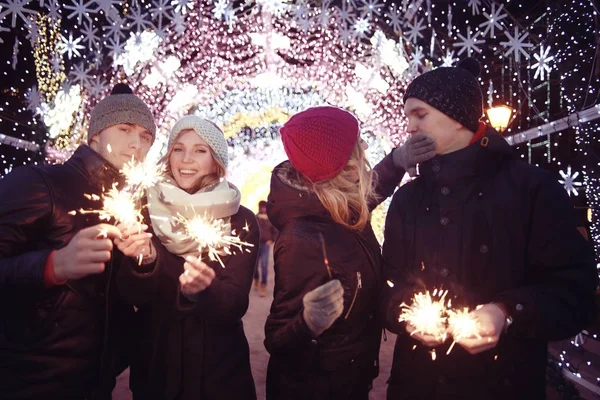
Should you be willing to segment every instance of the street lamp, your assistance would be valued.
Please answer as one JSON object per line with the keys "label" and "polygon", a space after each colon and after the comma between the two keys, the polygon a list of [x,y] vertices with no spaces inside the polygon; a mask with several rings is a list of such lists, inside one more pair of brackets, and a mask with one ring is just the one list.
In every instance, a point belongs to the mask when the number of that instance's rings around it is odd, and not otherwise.
{"label": "street lamp", "polygon": [[501,133],[506,129],[511,120],[512,113],[512,109],[504,104],[499,106],[491,107],[486,112],[488,117],[490,121],[491,126]]}

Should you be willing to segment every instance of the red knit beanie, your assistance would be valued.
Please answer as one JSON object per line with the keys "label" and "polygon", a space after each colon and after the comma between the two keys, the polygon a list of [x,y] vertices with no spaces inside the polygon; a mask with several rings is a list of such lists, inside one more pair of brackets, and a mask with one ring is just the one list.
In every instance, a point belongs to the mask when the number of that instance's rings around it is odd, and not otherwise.
{"label": "red knit beanie", "polygon": [[310,108],[296,114],[280,128],[280,132],[285,151],[293,167],[313,182],[327,180],[336,176],[344,167],[348,161],[359,136],[359,124],[357,119],[349,112],[336,107],[325,106]]}

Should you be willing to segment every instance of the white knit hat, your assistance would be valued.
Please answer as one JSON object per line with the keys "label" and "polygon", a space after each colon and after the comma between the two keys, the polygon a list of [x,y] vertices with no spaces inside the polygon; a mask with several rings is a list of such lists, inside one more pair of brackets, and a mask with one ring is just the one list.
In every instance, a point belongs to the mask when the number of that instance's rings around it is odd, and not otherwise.
{"label": "white knit hat", "polygon": [[223,133],[215,124],[210,121],[206,120],[194,115],[190,115],[182,118],[176,122],[172,129],[168,142],[168,150],[170,150],[173,144],[180,133],[185,130],[192,130],[198,134],[210,147],[213,151],[215,155],[227,169],[228,161],[228,147]]}

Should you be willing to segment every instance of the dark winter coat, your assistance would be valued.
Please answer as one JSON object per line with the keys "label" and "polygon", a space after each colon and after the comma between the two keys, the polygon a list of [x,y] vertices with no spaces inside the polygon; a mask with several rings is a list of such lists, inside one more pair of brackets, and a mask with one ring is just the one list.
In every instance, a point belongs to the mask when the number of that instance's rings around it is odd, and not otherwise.
{"label": "dark winter coat", "polygon": [[267,214],[260,214],[260,213],[256,215],[260,229],[260,243],[263,244],[269,241],[275,241],[277,237],[277,229],[275,229],[269,220]]}
{"label": "dark winter coat", "polygon": [[87,146],[81,146],[64,165],[44,166],[29,166],[16,169],[0,181],[0,398],[5,399],[70,399],[96,398],[109,397],[117,375],[126,367],[125,360],[116,358],[118,346],[126,342],[133,308],[124,304],[115,289],[114,282],[117,251],[113,251],[113,261],[106,263],[106,272],[45,289],[43,277],[44,265],[51,251],[64,247],[79,230],[99,223],[96,215],[68,215],[72,210],[97,209],[102,205],[88,199],[83,194],[101,194],[103,187],[108,188],[120,178],[118,171],[97,153]]}
{"label": "dark winter coat", "polygon": [[[396,284],[388,293],[392,299],[384,305],[389,329],[398,333],[387,399],[541,399],[545,397],[545,368],[547,360],[547,341],[568,338],[584,328],[594,317],[594,293],[597,281],[591,248],[578,231],[573,210],[565,191],[550,173],[516,159],[512,150],[502,137],[490,129],[483,138],[462,150],[436,157],[420,166],[420,177],[400,188],[394,196],[387,217],[383,252],[386,277]],[[402,301],[409,303],[413,292],[441,288],[448,289],[454,306],[474,306],[491,302],[500,302],[506,305],[514,321],[494,349],[472,356],[457,344],[447,357],[448,342],[436,349],[437,359],[433,361],[428,349],[406,334],[405,327],[397,322]]]}
{"label": "dark winter coat", "polygon": [[184,271],[184,259],[169,252],[158,239],[152,238],[158,254],[155,270],[138,273],[137,266],[130,263],[128,269],[122,268],[118,282],[127,295],[128,301],[137,306],[134,335],[137,340],[133,350],[130,372],[130,387],[136,399],[221,400],[255,400],[256,396],[249,360],[249,348],[241,319],[248,309],[249,293],[256,261],[259,242],[259,230],[254,213],[244,207],[240,207],[239,212],[231,217],[231,226],[239,235],[240,239],[253,245],[242,251],[235,249],[235,255],[220,257],[227,268],[222,268],[218,261],[202,260],[216,271],[216,277],[209,287],[195,296],[195,301],[191,302],[180,293],[179,277]]}
{"label": "dark winter coat", "polygon": [[[349,399],[362,394],[365,398],[372,381],[378,374],[378,355],[382,329],[382,324],[376,316],[378,296],[382,286],[382,277],[380,247],[369,223],[361,232],[353,231],[335,222],[314,194],[298,187],[298,183],[287,181],[280,165],[273,171],[267,209],[270,220],[280,233],[274,248],[274,261],[275,277],[274,298],[265,329],[266,334],[265,345],[271,355],[267,379],[267,399]],[[323,235],[327,255],[334,279],[339,279],[344,289],[344,310],[342,315],[331,327],[318,337],[314,337],[303,318],[302,298],[306,293],[327,282],[329,278],[325,266],[320,234]],[[382,200],[391,195],[404,172],[395,168],[389,155],[375,169],[380,177],[377,191]]]}

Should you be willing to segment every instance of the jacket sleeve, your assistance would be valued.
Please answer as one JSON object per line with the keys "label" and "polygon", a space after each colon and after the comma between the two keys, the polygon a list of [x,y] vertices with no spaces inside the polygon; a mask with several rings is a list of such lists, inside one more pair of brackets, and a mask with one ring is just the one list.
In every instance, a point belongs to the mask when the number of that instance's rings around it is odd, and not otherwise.
{"label": "jacket sleeve", "polygon": [[377,198],[369,204],[369,208],[371,211],[393,194],[405,174],[405,169],[396,167],[393,161],[392,152],[386,156],[373,168],[376,173],[376,180],[375,191]]}
{"label": "jacket sleeve", "polygon": [[249,295],[258,254],[260,234],[258,223],[254,214],[248,213],[244,222],[248,224],[248,230],[244,230],[242,226],[236,227],[240,239],[252,245],[252,247],[245,246],[243,250],[235,249],[234,254],[225,259],[225,268],[221,267],[218,261],[205,262],[217,272],[215,279],[208,288],[192,297],[193,301],[188,300],[181,292],[180,287],[178,291],[177,304],[179,310],[213,321],[223,323],[234,323],[243,317],[247,310],[249,302]]}
{"label": "jacket sleeve", "polygon": [[292,352],[305,352],[310,348],[311,340],[316,339],[303,318],[303,304],[302,300],[305,294],[328,281],[328,277],[320,245],[314,238],[292,232],[281,232],[274,253],[275,284],[273,301],[265,328],[265,346],[271,355],[279,354],[286,355]]}
{"label": "jacket sleeve", "polygon": [[154,235],[152,241],[156,251],[156,257],[155,261],[146,265],[138,265],[138,261],[119,252],[120,257],[118,257],[117,287],[123,299],[129,304],[139,307],[145,304],[156,300],[158,296],[160,279],[161,253],[167,250],[160,244],[160,240]]}
{"label": "jacket sleeve", "polygon": [[43,275],[45,261],[54,248],[33,249],[42,242],[51,224],[51,215],[53,207],[51,192],[44,179],[30,166],[16,169],[0,180],[0,292],[5,287],[15,288],[19,287],[38,288],[43,289],[44,285]]}
{"label": "jacket sleeve", "polygon": [[386,328],[392,332],[398,334],[405,332],[404,327],[404,323],[400,323],[398,320],[400,313],[400,307],[403,302],[409,304],[414,290],[414,285],[412,285],[404,252],[406,248],[406,244],[403,218],[401,212],[403,191],[402,190],[395,193],[389,208],[386,219],[385,230],[385,238],[383,247],[384,273],[384,279],[383,292],[381,297],[380,312]]}
{"label": "jacket sleeve", "polygon": [[574,335],[589,325],[595,317],[595,293],[598,279],[591,244],[585,240],[577,229],[577,222],[572,205],[565,191],[549,173],[535,191],[531,208],[531,221],[528,234],[528,244],[526,251],[528,270],[528,281],[526,285],[499,294],[494,300],[503,303],[509,308],[513,321],[508,331],[510,335],[532,336],[549,341],[565,339]]}

